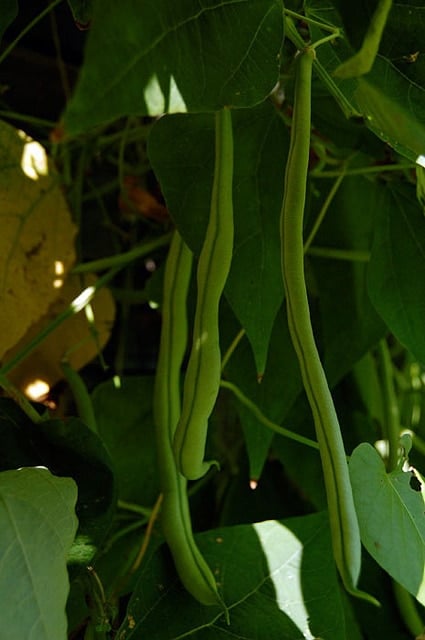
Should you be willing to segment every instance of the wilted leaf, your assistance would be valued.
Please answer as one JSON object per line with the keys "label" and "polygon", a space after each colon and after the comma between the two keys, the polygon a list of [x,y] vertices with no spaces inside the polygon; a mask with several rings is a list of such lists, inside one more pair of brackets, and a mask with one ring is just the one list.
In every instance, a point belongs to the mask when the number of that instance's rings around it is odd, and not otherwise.
{"label": "wilted leaf", "polygon": [[47,310],[49,306],[58,296],[57,280],[64,278],[75,258],[73,241],[76,231],[60,188],[60,181],[48,162],[44,149],[24,133],[0,121],[0,218],[2,230],[0,237],[0,359]]}

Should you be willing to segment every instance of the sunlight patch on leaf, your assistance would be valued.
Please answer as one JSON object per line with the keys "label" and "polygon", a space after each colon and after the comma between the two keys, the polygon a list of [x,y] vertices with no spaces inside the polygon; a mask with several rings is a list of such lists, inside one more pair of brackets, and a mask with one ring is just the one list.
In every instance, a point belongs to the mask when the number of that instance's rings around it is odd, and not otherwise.
{"label": "sunlight patch on leaf", "polygon": [[[273,583],[276,593],[276,600],[280,609],[292,619],[307,640],[313,640],[308,621],[309,615],[304,602],[301,581],[301,571],[303,548],[302,542],[294,535],[290,529],[286,528],[275,521],[253,524],[261,543],[263,552],[266,557],[270,574],[270,578]],[[285,559],[282,563],[282,555],[278,553],[278,549],[284,550]]]}

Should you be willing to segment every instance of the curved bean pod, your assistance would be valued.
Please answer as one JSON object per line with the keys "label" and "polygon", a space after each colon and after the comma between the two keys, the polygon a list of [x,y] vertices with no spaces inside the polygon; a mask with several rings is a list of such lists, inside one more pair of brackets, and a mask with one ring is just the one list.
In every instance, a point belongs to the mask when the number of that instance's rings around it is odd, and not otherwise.
{"label": "curved bean pod", "polygon": [[161,522],[164,536],[170,548],[178,574],[185,588],[202,604],[224,606],[211,570],[202,556],[193,538],[186,487],[186,480],[177,470],[172,449],[173,436],[180,414],[180,372],[187,342],[187,326],[186,301],[192,265],[192,254],[176,230],[171,243],[165,271],[161,338],[154,394],[154,410],[161,489],[163,496],[161,515]]}
{"label": "curved bean pod", "polygon": [[205,448],[209,417],[214,407],[219,390],[221,371],[221,361],[218,318],[220,300],[230,268],[233,248],[233,215],[232,192],[233,168],[233,141],[231,115],[230,110],[226,108],[216,113],[215,128],[215,169],[209,221],[204,242],[199,259],[197,273],[197,284],[198,290],[194,324],[193,341],[184,384],[182,414],[176,430],[174,441],[174,452],[178,468],[185,477],[192,480],[202,477],[215,462],[204,461]]}
{"label": "curved bean pod", "polygon": [[351,594],[373,601],[372,597],[356,589],[361,565],[361,544],[358,521],[355,509],[343,441],[333,401],[314,338],[308,302],[304,271],[303,223],[310,144],[311,112],[311,82],[313,61],[315,56],[314,50],[307,48],[297,56],[295,95],[289,154],[287,160],[281,218],[281,234],[282,248],[281,265],[286,297],[288,323],[292,340],[298,359],[305,389],[312,412],[322,461],[335,561],[345,587]]}

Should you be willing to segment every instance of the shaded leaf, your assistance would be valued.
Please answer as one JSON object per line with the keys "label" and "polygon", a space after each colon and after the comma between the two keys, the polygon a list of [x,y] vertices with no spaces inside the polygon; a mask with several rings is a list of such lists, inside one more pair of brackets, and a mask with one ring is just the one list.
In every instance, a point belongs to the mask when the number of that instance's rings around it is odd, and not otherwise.
{"label": "shaded leaf", "polygon": [[230,615],[230,626],[227,625],[220,610],[214,607],[202,607],[183,590],[172,568],[168,552],[162,547],[144,568],[129,604],[125,621],[117,635],[119,640],[131,640],[144,635],[157,634],[160,628],[164,638],[189,637],[207,639],[242,637],[257,640],[299,640],[303,638],[310,640],[319,636],[325,640],[345,640],[344,617],[333,559],[327,517],[323,513],[284,521],[268,521],[252,525],[244,525],[215,530],[196,536],[197,542],[210,565],[216,572]]}
{"label": "shaded leaf", "polygon": [[0,473],[0,561],[2,569],[0,573],[0,591],[2,595],[1,637],[13,640],[32,637],[38,640],[66,640],[67,624],[65,613],[65,606],[69,588],[66,566],[67,553],[73,540],[77,526],[74,510],[77,494],[76,484],[70,478],[56,478],[47,469],[26,468],[18,471],[7,471]]}
{"label": "shaded leaf", "polygon": [[270,93],[278,79],[278,59],[283,33],[282,9],[278,0],[227,0],[219,3],[209,0],[201,5],[195,0],[171,4],[166,0],[139,3],[129,0],[117,4],[111,0],[95,2],[92,27],[87,44],[85,61],[76,92],[65,114],[65,131],[72,135],[124,115],[137,114],[159,115],[165,112],[200,111],[214,111],[226,105],[244,107],[259,103]]}
{"label": "shaded leaf", "polygon": [[414,188],[405,185],[387,187],[382,194],[382,201],[377,219],[368,274],[368,291],[373,304],[389,328],[420,362],[425,363],[425,348],[423,338],[425,330],[425,219],[417,202]]}
{"label": "shaded leaf", "polygon": [[56,284],[58,269],[63,279],[74,261],[75,255],[73,242],[76,231],[60,188],[60,179],[49,164],[44,149],[24,133],[0,121],[0,191],[2,232],[0,236],[0,359],[45,312],[58,295]]}
{"label": "shaded leaf", "polygon": [[362,542],[375,561],[420,602],[425,605],[425,582],[424,577],[425,555],[425,519],[424,510],[425,506],[424,491],[416,491],[410,486],[411,472],[398,470],[387,474],[382,458],[372,446],[363,442],[351,454],[349,466],[356,510],[358,515]]}
{"label": "shaded leaf", "polygon": [[[288,132],[271,104],[265,104],[249,111],[237,111],[233,113],[235,159],[233,196],[234,200],[235,234],[233,259],[225,291],[226,298],[247,334],[253,349],[258,374],[264,372],[270,336],[276,315],[283,298],[283,287],[280,266],[279,218],[283,186],[283,168],[288,146]],[[171,214],[186,241],[195,252],[199,254],[208,221],[212,185],[214,154],[213,118],[209,116],[175,115],[160,119],[151,132],[148,149],[152,165],[159,180]],[[173,146],[168,145],[172,138]]]}
{"label": "shaded leaf", "polygon": [[71,564],[85,566],[91,562],[111,523],[115,507],[116,491],[110,458],[101,440],[86,425],[76,418],[64,420],[46,420],[36,424],[31,423],[25,415],[15,409],[15,405],[10,400],[0,399],[0,470],[10,470],[25,466],[45,466],[58,476],[73,477],[78,487],[78,498],[76,510],[79,521],[78,534],[69,555]]}
{"label": "shaded leaf", "polygon": [[159,493],[152,411],[153,376],[144,377],[122,377],[120,387],[115,386],[112,380],[97,386],[93,393],[93,403],[99,432],[112,457],[117,478],[119,498],[123,500],[149,506],[153,504]]}

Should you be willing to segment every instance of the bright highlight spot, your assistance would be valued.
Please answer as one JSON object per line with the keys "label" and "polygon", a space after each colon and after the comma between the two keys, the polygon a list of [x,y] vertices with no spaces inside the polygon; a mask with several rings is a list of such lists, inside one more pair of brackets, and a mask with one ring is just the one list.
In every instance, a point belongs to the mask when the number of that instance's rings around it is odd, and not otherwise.
{"label": "bright highlight spot", "polygon": [[112,381],[113,379],[113,384],[116,389],[120,389],[122,385],[121,382],[121,377],[118,375],[114,375]]}
{"label": "bright highlight spot", "polygon": [[83,309],[91,300],[95,292],[95,286],[89,286],[84,290],[72,301],[70,305],[75,314]]}
{"label": "bright highlight spot", "polygon": [[35,141],[22,131],[18,131],[19,137],[25,141],[22,154],[21,163],[21,169],[26,176],[33,180],[38,180],[40,176],[44,176],[48,175],[48,163],[46,151],[39,143]]}
{"label": "bright highlight spot", "polygon": [[170,82],[168,90],[168,95],[165,95],[160,85],[157,75],[155,73],[149,80],[144,89],[144,99],[146,104],[148,115],[153,116],[159,116],[165,113],[176,113],[187,112],[186,104],[173,76],[170,77]]}
{"label": "bright highlight spot", "polygon": [[26,396],[31,400],[38,401],[42,399],[49,393],[50,389],[49,385],[45,380],[37,379],[27,385],[24,391]]}
{"label": "bright highlight spot", "polygon": [[87,320],[89,323],[90,324],[94,324],[94,314],[93,309],[91,304],[90,303],[86,305],[85,309],[85,313]]}
{"label": "bright highlight spot", "polygon": [[151,301],[148,302],[149,307],[154,310],[157,309],[158,309],[159,305],[157,302],[151,300]]}
{"label": "bright highlight spot", "polygon": [[53,281],[53,287],[56,289],[61,288],[63,285],[64,279],[63,281],[64,270],[65,272],[64,263],[61,261],[55,261],[54,266],[54,273],[56,277]]}
{"label": "bright highlight spot", "polygon": [[251,479],[249,483],[250,488],[251,490],[255,490],[257,488],[258,484],[257,480],[253,479]]}
{"label": "bright highlight spot", "polygon": [[418,164],[420,166],[425,168],[425,155],[419,155],[416,159],[416,164]]}

